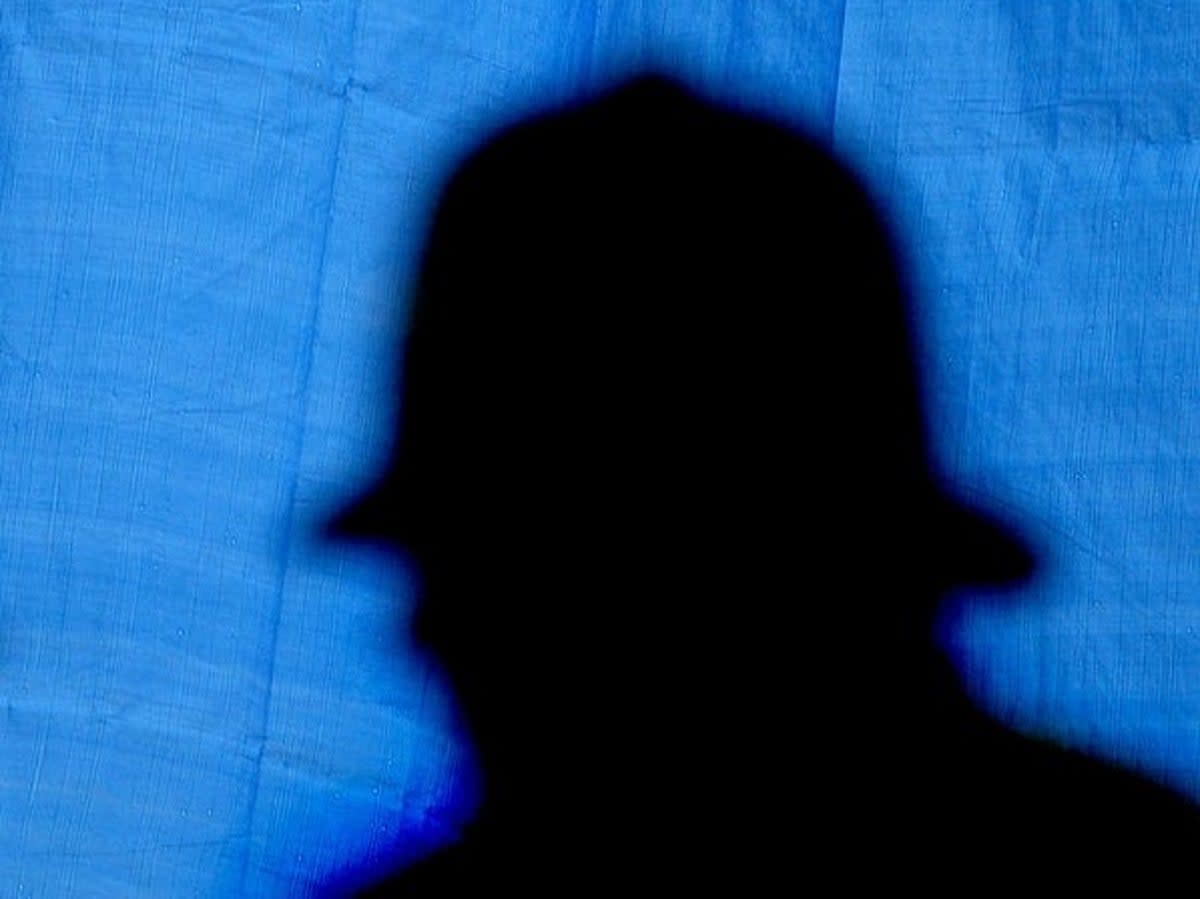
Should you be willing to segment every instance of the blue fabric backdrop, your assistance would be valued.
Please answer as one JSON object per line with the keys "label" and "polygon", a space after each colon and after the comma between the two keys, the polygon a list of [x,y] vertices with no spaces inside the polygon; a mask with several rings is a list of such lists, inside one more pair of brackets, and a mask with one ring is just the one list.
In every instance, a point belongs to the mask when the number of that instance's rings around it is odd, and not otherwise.
{"label": "blue fabric backdrop", "polygon": [[392,423],[385,397],[393,340],[435,187],[465,150],[497,124],[655,62],[715,96],[778,115],[823,136],[862,171],[894,218],[914,266],[939,458],[948,474],[1027,529],[1049,563],[1023,596],[964,604],[945,627],[979,700],[1016,725],[1121,759],[1200,798],[1200,556],[1193,551],[1200,522],[1200,316],[1196,218],[1200,192],[1200,5],[1113,0],[1048,4],[833,2],[483,0],[2,0],[0,14],[0,839],[0,892],[23,897],[284,896],[354,858],[385,857],[403,846],[447,838],[471,805],[469,754],[451,725],[449,701],[433,674],[390,650],[396,607],[411,591],[404,569],[379,554],[320,545],[314,534],[323,516],[368,477]]}

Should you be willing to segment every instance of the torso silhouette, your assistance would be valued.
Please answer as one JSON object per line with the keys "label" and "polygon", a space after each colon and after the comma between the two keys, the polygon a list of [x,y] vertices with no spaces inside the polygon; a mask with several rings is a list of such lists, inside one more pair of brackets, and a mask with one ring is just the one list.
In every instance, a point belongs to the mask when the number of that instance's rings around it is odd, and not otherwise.
{"label": "torso silhouette", "polygon": [[566,895],[689,889],[773,893],[834,877],[840,888],[914,885],[952,896],[1009,875],[1066,885],[1184,870],[1200,831],[1187,802],[1126,772],[1006,731],[971,706],[928,633],[939,597],[955,585],[1015,583],[1030,574],[1033,559],[1018,539],[938,487],[930,470],[905,288],[888,238],[859,184],[814,143],[778,126],[708,106],[669,82],[645,77],[582,107],[563,110],[507,131],[467,161],[446,189],[430,239],[403,356],[400,434],[386,476],[338,522],[339,532],[388,538],[412,554],[424,577],[413,637],[443,662],[478,749],[484,777],[483,811],[461,841],[363,895]]}

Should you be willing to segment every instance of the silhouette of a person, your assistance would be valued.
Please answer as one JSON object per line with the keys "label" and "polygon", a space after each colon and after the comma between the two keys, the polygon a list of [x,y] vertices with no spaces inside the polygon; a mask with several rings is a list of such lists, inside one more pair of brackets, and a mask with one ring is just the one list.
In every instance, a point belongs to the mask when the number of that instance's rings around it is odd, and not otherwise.
{"label": "silhouette of a person", "polygon": [[1017,583],[1033,571],[1033,556],[1021,540],[938,485],[929,461],[906,289],[890,241],[862,187],[817,144],[783,127],[711,106],[672,82],[652,76],[507,130],[467,160],[445,190],[428,244],[403,355],[399,437],[384,477],[336,521],[338,534],[388,540],[412,554],[422,578],[413,636],[445,665],[485,776],[482,810],[462,841],[377,886],[365,895],[471,895],[488,888],[523,895],[649,895],[680,888],[773,892],[833,876],[839,887],[911,885],[954,896],[1003,877],[1076,885],[1181,871],[1200,834],[1191,806],[1166,790],[1080,754],[1009,732],[972,707],[930,635],[935,609],[949,587]]}

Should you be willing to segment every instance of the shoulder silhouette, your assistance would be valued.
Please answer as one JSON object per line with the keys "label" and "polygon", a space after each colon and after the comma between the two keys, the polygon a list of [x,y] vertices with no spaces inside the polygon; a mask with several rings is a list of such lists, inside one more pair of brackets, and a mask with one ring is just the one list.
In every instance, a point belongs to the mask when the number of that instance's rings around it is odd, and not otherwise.
{"label": "shoulder silhouette", "polygon": [[930,465],[907,288],[889,235],[862,185],[816,142],[783,126],[717,107],[653,75],[506,130],[468,159],[446,186],[428,241],[402,354],[399,430],[387,471],[332,526],[341,536],[394,542],[416,561],[422,585],[411,636],[445,666],[485,777],[481,813],[460,841],[362,895],[471,895],[488,888],[560,896],[686,889],[773,891],[831,876],[847,886],[917,885],[947,895],[1009,874],[1028,883],[1100,883],[1107,877],[1180,871],[1200,832],[1192,806],[1171,792],[1113,766],[1008,731],[974,708],[930,635],[936,607],[951,587],[1019,584],[1033,573],[1034,554],[1020,537],[940,484]]}

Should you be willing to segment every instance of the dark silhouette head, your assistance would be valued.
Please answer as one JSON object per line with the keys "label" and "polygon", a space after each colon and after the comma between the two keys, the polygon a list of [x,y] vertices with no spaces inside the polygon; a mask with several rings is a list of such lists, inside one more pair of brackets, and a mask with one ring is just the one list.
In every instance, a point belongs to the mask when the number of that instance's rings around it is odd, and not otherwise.
{"label": "dark silhouette head", "polygon": [[429,240],[402,355],[400,428],[390,465],[376,486],[337,519],[339,534],[393,541],[417,562],[422,595],[412,635],[444,664],[476,744],[485,777],[481,825],[450,864],[457,872],[576,871],[616,838],[622,859],[651,859],[657,877],[698,852],[736,860],[797,837],[766,822],[780,808],[796,814],[800,779],[822,770],[840,786],[810,793],[807,809],[826,826],[851,826],[865,799],[890,790],[871,761],[902,732],[922,735],[911,747],[883,750],[915,765],[954,714],[966,720],[928,636],[938,597],[957,584],[1009,584],[1030,574],[1033,556],[1021,541],[941,488],[931,467],[904,273],[878,213],[858,181],[814,142],[781,126],[716,108],[666,80],[643,77],[594,101],[512,127],[467,160],[444,191]]}

